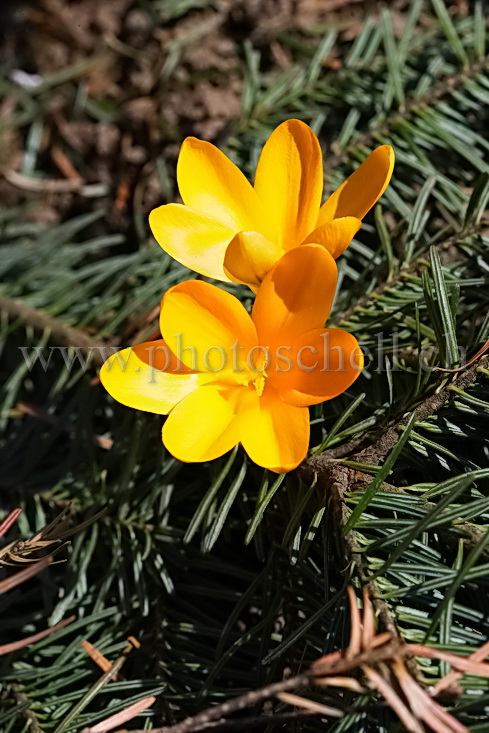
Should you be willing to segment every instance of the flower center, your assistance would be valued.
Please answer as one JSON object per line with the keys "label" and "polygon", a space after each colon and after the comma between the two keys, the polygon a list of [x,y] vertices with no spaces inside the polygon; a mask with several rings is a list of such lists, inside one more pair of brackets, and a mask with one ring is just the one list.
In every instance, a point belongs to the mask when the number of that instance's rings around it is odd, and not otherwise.
{"label": "flower center", "polygon": [[266,370],[269,365],[270,359],[268,347],[259,346],[258,349],[258,353],[254,353],[252,362],[253,366],[250,372],[248,385],[254,387],[259,396],[262,396],[268,376]]}
{"label": "flower center", "polygon": [[249,385],[254,387],[260,397],[263,393],[267,377],[266,372],[262,371],[260,374],[250,381]]}

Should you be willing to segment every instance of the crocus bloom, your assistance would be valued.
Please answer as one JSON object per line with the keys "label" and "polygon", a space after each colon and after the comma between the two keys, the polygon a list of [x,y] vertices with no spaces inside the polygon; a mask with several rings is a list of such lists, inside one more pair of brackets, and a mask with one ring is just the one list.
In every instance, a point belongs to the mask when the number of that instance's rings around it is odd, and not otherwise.
{"label": "crocus bloom", "polygon": [[163,441],[170,453],[182,461],[207,461],[220,457],[240,442],[255,463],[279,473],[294,469],[305,458],[308,449],[310,424],[308,406],[333,398],[348,388],[358,376],[363,365],[363,356],[355,338],[345,331],[323,328],[333,300],[337,277],[336,263],[329,253],[320,245],[308,245],[289,251],[266,276],[255,300],[251,317],[239,300],[229,293],[203,281],[186,281],[170,289],[163,297],[160,320],[162,340],[142,344],[114,354],[103,366],[100,374],[103,385],[114,398],[127,406],[168,416],[163,428]]}
{"label": "crocus bloom", "polygon": [[334,193],[321,205],[323,186],[323,166],[321,150],[317,137],[305,123],[292,118],[278,126],[265,144],[258,163],[253,187],[235,165],[213,144],[191,137],[187,138],[181,147],[177,168],[177,180],[183,204],[167,204],[152,211],[149,220],[153,234],[164,250],[181,263],[203,275],[223,281],[230,280],[247,284],[255,290],[271,268],[285,252],[302,244],[315,243],[324,246],[335,259],[344,251],[361,225],[361,220],[384,192],[390,180],[394,163],[393,149],[387,145],[379,146]]}

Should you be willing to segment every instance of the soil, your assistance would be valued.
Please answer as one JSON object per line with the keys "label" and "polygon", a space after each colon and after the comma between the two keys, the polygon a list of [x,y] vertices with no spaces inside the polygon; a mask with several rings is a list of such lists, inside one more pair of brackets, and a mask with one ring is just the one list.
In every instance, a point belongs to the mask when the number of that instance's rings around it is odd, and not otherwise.
{"label": "soil", "polygon": [[[375,0],[218,0],[207,6],[203,2],[179,16],[176,12],[179,4],[129,0],[41,0],[35,1],[3,0],[0,10],[0,26],[3,30],[1,61],[11,80],[11,89],[0,103],[0,141],[0,171],[10,182],[0,179],[0,196],[7,205],[39,198],[39,191],[29,191],[29,181],[12,180],[11,172],[25,171],[26,177],[58,182],[42,194],[42,203],[25,216],[55,223],[99,205],[106,209],[105,222],[110,231],[131,231],[135,212],[144,212],[176,196],[173,171],[182,138],[191,134],[223,145],[240,117],[245,70],[243,44],[248,41],[261,52],[261,71],[266,74],[294,63],[294,49],[283,39],[292,33],[310,53],[326,29],[333,26],[339,30],[339,42],[355,37],[361,29],[365,15],[381,7]],[[84,195],[84,186],[105,185],[105,194],[95,199]],[[26,92],[21,87],[43,82],[26,109]],[[395,0],[389,5],[402,17],[410,2]],[[324,63],[331,68],[340,63],[334,51]],[[466,12],[466,2],[453,2],[453,12]],[[163,187],[157,159],[166,167]],[[69,77],[59,84],[59,74]]]}

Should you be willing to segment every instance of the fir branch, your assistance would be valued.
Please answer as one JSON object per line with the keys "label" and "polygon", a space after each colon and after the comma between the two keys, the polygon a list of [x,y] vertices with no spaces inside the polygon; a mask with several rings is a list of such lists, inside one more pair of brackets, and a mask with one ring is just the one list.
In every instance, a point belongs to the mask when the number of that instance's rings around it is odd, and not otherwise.
{"label": "fir branch", "polygon": [[436,414],[451,399],[458,396],[453,387],[464,390],[473,385],[478,378],[478,374],[485,374],[484,370],[489,364],[489,356],[485,354],[464,371],[458,373],[450,379],[445,378],[439,382],[435,389],[434,393],[412,407],[411,411],[396,416],[380,429],[380,435],[375,439],[355,438],[347,443],[312,456],[303,464],[298,469],[308,477],[316,473],[320,476],[323,470],[329,470],[331,461],[347,457],[351,460],[378,465],[386,456],[399,440],[403,422],[407,422],[415,409],[417,422],[421,422]]}
{"label": "fir branch", "polygon": [[36,714],[32,709],[31,705],[31,701],[20,684],[13,684],[9,686],[8,691],[17,705],[23,708],[20,715],[25,719],[26,723],[25,729],[26,729],[31,733],[43,733],[40,723]]}
{"label": "fir branch", "polygon": [[[165,726],[153,729],[152,733],[194,733],[209,727],[212,723],[217,722],[245,709],[256,705],[272,698],[283,692],[295,691],[310,684],[311,673],[303,673],[259,689],[251,691],[243,695],[229,700],[221,704],[205,710],[192,718],[188,718],[173,726]],[[141,730],[134,733],[142,733]]]}
{"label": "fir branch", "polygon": [[[400,268],[394,273],[390,279],[383,278],[376,286],[373,290],[360,297],[356,302],[345,310],[333,317],[327,324],[332,327],[338,327],[345,324],[361,310],[365,309],[372,301],[380,296],[385,292],[387,288],[391,289],[404,280],[411,278],[414,275],[419,275],[421,270],[426,267],[426,261],[422,259],[417,259],[407,267]],[[472,236],[478,236],[487,226],[487,222],[483,220],[468,228],[464,228],[432,246],[439,252],[446,252],[463,243]],[[463,257],[463,253],[458,250],[458,256]]]}
{"label": "fir branch", "polygon": [[57,345],[78,348],[84,356],[96,366],[101,366],[105,360],[103,355],[105,348],[110,347],[107,343],[103,344],[95,341],[86,333],[69,325],[59,318],[54,317],[39,309],[30,306],[20,299],[0,296],[0,313],[4,314],[11,320],[19,320],[36,329],[49,334],[49,339]]}
{"label": "fir branch", "polygon": [[[438,733],[449,729],[468,733],[468,729],[442,708],[433,699],[438,690],[443,688],[443,684],[433,688],[432,696],[411,676],[405,661],[415,656],[447,661],[456,672],[447,674],[445,686],[449,686],[460,673],[469,673],[489,677],[489,665],[483,661],[487,655],[487,645],[483,645],[479,651],[467,657],[440,650],[421,644],[405,644],[394,627],[393,633],[375,634],[375,623],[368,591],[364,588],[363,609],[360,613],[356,594],[351,586],[348,592],[350,603],[350,640],[347,648],[324,655],[315,661],[308,670],[297,675],[238,696],[173,725],[154,728],[150,733],[196,733],[210,728],[214,730],[233,725],[234,721],[228,719],[231,715],[272,698],[297,706],[323,716],[343,716],[348,709],[348,705],[338,709],[315,703],[289,693],[293,690],[312,685],[364,691],[357,680],[343,676],[355,670],[361,670],[373,689],[381,693],[385,700],[400,716],[410,730],[423,731],[422,722],[427,723]],[[264,715],[259,717],[273,723],[275,716]],[[437,718],[445,723],[443,727],[433,723]],[[239,719],[236,724],[250,721]]]}
{"label": "fir branch", "polygon": [[345,149],[328,159],[328,169],[334,169],[343,164],[359,149],[373,147],[379,139],[386,135],[400,122],[409,120],[416,111],[423,107],[430,107],[441,101],[444,97],[456,93],[461,86],[469,82],[476,76],[485,72],[489,69],[489,55],[485,55],[483,58],[479,59],[467,68],[452,75],[445,76],[441,79],[421,97],[409,99],[401,109],[388,116],[378,124],[360,135],[349,144]]}
{"label": "fir branch", "polygon": [[[362,449],[357,451],[362,441],[355,440],[348,444],[316,455],[310,458],[305,466],[301,467],[306,475],[315,475],[319,484],[331,498],[332,510],[336,526],[343,530],[338,535],[338,543],[343,547],[341,551],[347,562],[353,566],[361,583],[366,585],[372,603],[384,628],[392,634],[393,638],[401,638],[396,623],[386,602],[381,598],[377,584],[372,578],[363,553],[359,552],[355,530],[351,529],[345,533],[350,513],[346,505],[345,496],[351,490],[357,478],[357,472],[336,462],[336,458],[349,456],[353,460],[378,466],[400,439],[400,428],[415,414],[418,421],[423,421],[435,414],[456,394],[450,387],[454,386],[463,390],[475,383],[482,366],[489,364],[489,356],[485,355],[450,381],[445,380],[435,392],[416,406],[414,412],[397,416],[388,423],[376,440]],[[412,660],[409,664],[411,672],[416,679],[421,676],[416,664]]]}

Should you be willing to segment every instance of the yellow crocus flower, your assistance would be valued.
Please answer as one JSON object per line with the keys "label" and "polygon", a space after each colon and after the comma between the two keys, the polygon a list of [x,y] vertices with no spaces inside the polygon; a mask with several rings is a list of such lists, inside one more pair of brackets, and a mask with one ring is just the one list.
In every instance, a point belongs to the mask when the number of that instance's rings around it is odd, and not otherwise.
{"label": "yellow crocus flower", "polygon": [[323,328],[332,304],[337,280],[336,263],[328,251],[319,245],[314,244],[293,249],[285,254],[265,277],[260,287],[250,316],[240,301],[228,292],[202,281],[186,281],[171,288],[163,297],[160,316],[161,340],[142,344],[112,355],[103,366],[100,375],[103,385],[116,400],[130,407],[168,416],[163,428],[163,441],[170,453],[184,462],[209,461],[222,455],[240,443],[255,463],[276,472],[290,471],[304,459],[308,450],[310,426],[308,406],[333,398],[347,389],[358,376],[363,366],[363,356],[356,339],[346,331]]}
{"label": "yellow crocus flower", "polygon": [[165,251],[182,264],[203,275],[223,281],[229,280],[247,284],[255,291],[267,273],[284,253],[302,244],[313,243],[323,245],[335,259],[345,250],[360,227],[362,219],[384,192],[390,180],[394,163],[394,150],[386,144],[375,149],[347,180],[321,205],[323,189],[323,166],[321,149],[317,137],[305,123],[291,118],[277,127],[264,146],[257,167],[253,187],[238,168],[214,145],[190,136],[182,144],[177,167],[177,180],[183,203],[162,205],[151,212],[149,219],[154,236]]}

